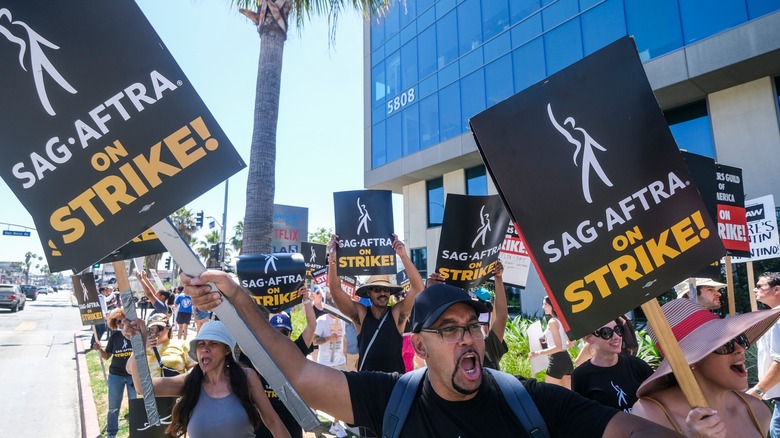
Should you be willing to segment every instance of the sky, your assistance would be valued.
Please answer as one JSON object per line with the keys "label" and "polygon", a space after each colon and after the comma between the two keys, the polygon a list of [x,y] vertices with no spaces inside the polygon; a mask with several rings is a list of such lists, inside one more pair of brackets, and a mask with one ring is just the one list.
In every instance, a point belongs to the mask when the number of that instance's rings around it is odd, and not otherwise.
{"label": "sky", "polygon": [[[309,232],[321,227],[334,228],[333,192],[363,189],[363,17],[352,11],[339,18],[335,43],[329,45],[327,19],[314,17],[299,31],[292,25],[284,50],[277,142],[276,183],[275,203],[309,208]],[[260,40],[255,26],[225,0],[135,0],[248,166]],[[227,239],[233,236],[232,228],[244,217],[247,169],[231,177],[229,184],[227,218]],[[31,237],[0,236],[0,261],[22,261],[27,251],[43,256],[43,249],[34,230]],[[0,181],[0,222],[34,228],[32,218],[5,183]],[[195,212],[202,211],[222,222],[225,191],[224,182],[185,206]],[[394,221],[397,234],[403,235],[401,195],[394,195]],[[22,230],[19,226],[10,227],[0,223],[1,229]],[[207,218],[200,238],[209,231]]]}

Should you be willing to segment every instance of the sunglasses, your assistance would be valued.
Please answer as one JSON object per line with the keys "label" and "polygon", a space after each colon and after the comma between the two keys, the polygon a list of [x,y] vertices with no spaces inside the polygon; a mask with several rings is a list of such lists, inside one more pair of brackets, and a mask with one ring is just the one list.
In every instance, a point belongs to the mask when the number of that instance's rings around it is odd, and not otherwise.
{"label": "sunglasses", "polygon": [[623,337],[623,325],[616,325],[612,328],[608,327],[603,327],[593,332],[593,335],[601,338],[605,340],[611,339],[613,333],[619,336],[619,337]]}
{"label": "sunglasses", "polygon": [[163,326],[155,325],[151,327],[150,326],[149,331],[154,334],[155,334],[160,332],[168,328],[167,326]]}
{"label": "sunglasses", "polygon": [[716,354],[722,355],[731,354],[735,351],[735,344],[739,344],[741,346],[746,350],[750,347],[750,342],[744,332],[712,352]]}
{"label": "sunglasses", "polygon": [[367,288],[368,291],[377,293],[382,292],[390,293],[391,289],[387,287],[377,286],[372,286]]}
{"label": "sunglasses", "polygon": [[289,337],[291,333],[291,331],[286,329],[279,329],[280,333],[281,333],[285,336]]}

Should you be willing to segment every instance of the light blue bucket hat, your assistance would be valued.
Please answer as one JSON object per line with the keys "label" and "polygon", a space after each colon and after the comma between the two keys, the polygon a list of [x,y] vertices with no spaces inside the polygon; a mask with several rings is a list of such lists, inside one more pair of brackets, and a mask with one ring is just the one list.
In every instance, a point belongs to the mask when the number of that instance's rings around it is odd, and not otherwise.
{"label": "light blue bucket hat", "polygon": [[193,359],[197,361],[196,346],[198,341],[205,340],[211,340],[220,342],[228,346],[235,359],[235,350],[236,342],[227,329],[221,321],[209,321],[201,326],[201,328],[197,336],[190,341],[188,354]]}

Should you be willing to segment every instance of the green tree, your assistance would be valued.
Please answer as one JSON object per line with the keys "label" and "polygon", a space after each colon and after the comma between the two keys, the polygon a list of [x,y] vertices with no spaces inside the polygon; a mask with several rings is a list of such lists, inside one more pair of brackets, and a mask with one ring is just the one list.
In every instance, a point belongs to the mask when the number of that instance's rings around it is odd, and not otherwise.
{"label": "green tree", "polygon": [[[191,209],[181,208],[169,216],[172,222],[182,236],[183,240],[193,246],[195,242],[194,235],[199,229],[196,222],[196,218]],[[145,260],[146,266],[149,268],[156,268],[163,254],[155,254],[157,255],[147,256]]]}
{"label": "green tree", "polygon": [[310,233],[309,232],[308,241],[312,243],[326,244],[329,242],[330,238],[333,233],[333,228],[328,228],[321,227]]}
{"label": "green tree", "polygon": [[232,0],[242,13],[256,25],[260,40],[260,51],[257,78],[253,132],[251,144],[244,222],[245,230],[241,253],[270,253],[272,245],[272,221],[275,187],[276,133],[278,118],[283,52],[290,18],[300,30],[305,18],[315,15],[327,15],[330,27],[330,40],[334,40],[338,17],[347,9],[353,9],[367,16],[385,11],[391,0]]}
{"label": "green tree", "polygon": [[220,243],[220,235],[219,230],[215,229],[205,236],[204,235],[204,239],[199,241],[194,251],[205,261],[209,259],[210,251],[211,246]]}
{"label": "green tree", "polygon": [[234,236],[230,238],[230,243],[234,250],[240,254],[242,251],[243,239],[244,227],[244,223],[242,219],[233,227]]}

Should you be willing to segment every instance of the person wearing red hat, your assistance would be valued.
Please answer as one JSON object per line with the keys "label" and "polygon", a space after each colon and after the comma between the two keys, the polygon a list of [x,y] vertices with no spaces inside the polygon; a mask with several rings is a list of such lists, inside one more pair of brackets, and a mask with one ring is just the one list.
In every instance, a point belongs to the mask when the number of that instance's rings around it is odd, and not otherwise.
{"label": "person wearing red hat", "polygon": [[356,295],[371,299],[371,306],[367,307],[360,303],[352,301],[348,294],[337,291],[343,291],[336,267],[336,249],[339,245],[337,236],[333,235],[328,245],[328,284],[335,304],[342,313],[352,320],[358,335],[358,345],[359,351],[358,370],[368,370],[405,373],[406,369],[402,357],[403,335],[406,323],[410,315],[414,298],[424,287],[422,277],[406,252],[406,246],[394,233],[392,246],[407,272],[411,287],[405,300],[388,307],[390,297],[404,288],[393,283],[389,275],[371,275],[366,283],[357,289]]}
{"label": "person wearing red hat", "polygon": [[[780,309],[751,312],[723,319],[688,299],[676,299],[663,305],[662,310],[682,351],[696,381],[709,406],[709,414],[695,421],[690,421],[688,403],[672,371],[668,360],[664,359],[654,373],[640,385],[637,391],[638,401],[633,407],[632,414],[648,419],[678,432],[687,434],[693,429],[719,436],[766,437],[770,418],[770,411],[760,400],[743,394],[748,385],[747,378],[746,352],[750,345],[774,325],[780,316]],[[657,340],[651,324],[648,331],[652,339]]]}

